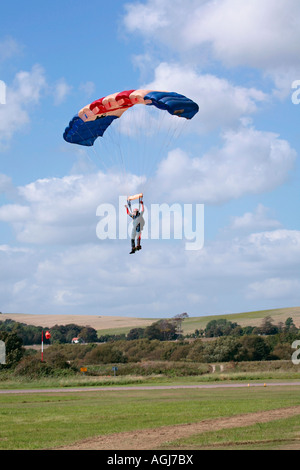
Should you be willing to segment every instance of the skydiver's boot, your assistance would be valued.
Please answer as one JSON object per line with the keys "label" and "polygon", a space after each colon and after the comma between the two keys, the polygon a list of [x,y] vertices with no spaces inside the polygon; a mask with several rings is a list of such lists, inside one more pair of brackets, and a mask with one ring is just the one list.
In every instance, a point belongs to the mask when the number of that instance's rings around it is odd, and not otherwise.
{"label": "skydiver's boot", "polygon": [[131,252],[128,254],[134,254],[136,250],[135,244],[135,240],[133,238],[131,241]]}
{"label": "skydiver's boot", "polygon": [[139,237],[138,240],[136,250],[141,250],[142,249],[141,244],[141,237]]}

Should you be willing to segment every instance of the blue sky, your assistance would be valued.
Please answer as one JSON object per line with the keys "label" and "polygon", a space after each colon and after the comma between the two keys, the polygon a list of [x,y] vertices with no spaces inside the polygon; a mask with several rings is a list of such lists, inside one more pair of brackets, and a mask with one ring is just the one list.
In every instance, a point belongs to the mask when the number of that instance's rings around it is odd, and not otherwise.
{"label": "blue sky", "polygon": [[[292,82],[300,79],[300,4],[295,0],[254,0],[246,5],[238,0],[199,0],[89,1],[85,6],[80,1],[24,2],[13,0],[1,5],[0,28],[0,78],[6,85],[6,104],[0,104],[0,258],[1,262],[0,311],[11,313],[69,313],[150,317],[173,316],[184,311],[193,316],[295,306],[300,305],[299,148],[299,106],[292,103]],[[142,252],[129,257],[130,240],[99,240],[96,235],[98,205],[108,203],[117,206],[119,194],[123,194],[122,170],[117,160],[111,166],[110,149],[97,141],[94,149],[83,149],[66,143],[62,137],[65,127],[81,107],[110,93],[139,88],[176,91],[188,96],[199,104],[199,113],[184,128],[183,134],[159,155],[151,136],[140,168],[135,162],[126,179],[130,191],[145,191],[145,204],[157,203],[205,205],[204,244],[202,250],[186,251],[185,240],[144,240]],[[153,174],[143,173],[154,153],[157,159]],[[140,153],[131,146],[125,152],[129,169],[133,153]],[[129,116],[126,131],[134,129]]]}

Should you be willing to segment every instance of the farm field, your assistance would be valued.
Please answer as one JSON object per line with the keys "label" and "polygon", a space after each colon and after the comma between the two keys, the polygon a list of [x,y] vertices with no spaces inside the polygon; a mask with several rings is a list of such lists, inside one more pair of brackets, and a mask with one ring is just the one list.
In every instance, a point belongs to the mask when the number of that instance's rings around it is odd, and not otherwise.
{"label": "farm field", "polygon": [[0,394],[0,449],[60,449],[139,450],[236,449],[300,449],[300,402],[299,385],[234,387],[226,388],[221,384],[216,388],[128,389],[106,389],[90,391],[60,391],[10,394],[6,393]]}
{"label": "farm field", "polygon": [[97,330],[115,330],[124,329],[129,331],[131,328],[140,327],[145,327],[153,323],[156,319],[149,319],[129,317],[108,316],[86,315],[58,315],[30,314],[14,313],[10,314],[2,313],[0,316],[0,322],[9,319],[30,325],[46,327],[50,328],[56,325],[76,324],[80,326],[89,326],[94,328]]}
{"label": "farm field", "polygon": [[[8,314],[3,312],[0,316],[0,321],[7,319],[12,319],[12,320],[30,325],[46,327],[50,328],[57,324],[62,325],[73,323],[83,326],[90,326],[96,329],[99,334],[113,334],[128,333],[130,329],[139,327],[143,328],[158,320],[158,318],[142,318],[128,317],[108,316],[86,315],[51,315],[14,313]],[[287,308],[282,308],[249,312],[235,313],[220,315],[198,316],[188,317],[182,322],[183,334],[188,334],[192,333],[197,329],[204,329],[209,321],[224,318],[233,322],[236,322],[242,326],[259,326],[266,316],[271,316],[276,324],[280,322],[284,322],[288,317],[292,317],[296,326],[300,328],[300,307],[291,307]]]}

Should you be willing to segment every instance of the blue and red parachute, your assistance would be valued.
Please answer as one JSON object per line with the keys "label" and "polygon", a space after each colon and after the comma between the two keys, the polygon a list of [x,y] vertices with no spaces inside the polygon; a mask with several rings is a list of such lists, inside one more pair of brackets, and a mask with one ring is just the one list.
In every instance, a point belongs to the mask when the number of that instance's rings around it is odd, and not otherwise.
{"label": "blue and red parachute", "polygon": [[145,90],[129,90],[118,92],[99,99],[89,104],[80,110],[73,118],[70,122],[63,135],[64,140],[68,142],[85,146],[92,146],[97,138],[102,136],[115,119],[119,119],[126,110],[137,104],[143,104],[147,106],[154,106],[160,110],[164,110],[173,115],[187,119],[192,119],[199,109],[198,105],[193,101],[185,96],[174,92]]}

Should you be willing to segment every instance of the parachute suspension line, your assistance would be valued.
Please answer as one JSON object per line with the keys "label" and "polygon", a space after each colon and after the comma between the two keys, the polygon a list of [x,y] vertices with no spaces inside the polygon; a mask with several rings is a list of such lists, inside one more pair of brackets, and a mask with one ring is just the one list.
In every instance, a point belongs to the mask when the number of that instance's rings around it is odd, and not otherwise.
{"label": "parachute suspension line", "polygon": [[121,120],[117,119],[118,122],[112,124],[106,131],[108,138],[103,138],[101,142],[107,149],[107,151],[114,166],[118,166],[121,170],[123,177],[123,181],[125,186],[127,186],[127,173],[123,149],[122,143],[120,137],[120,130],[117,128],[120,127],[120,121]]}
{"label": "parachute suspension line", "polygon": [[[109,167],[104,163],[104,159],[100,156],[103,152],[108,157],[110,161],[112,166],[116,166],[121,168],[123,175],[124,182],[126,179],[126,173],[125,164],[123,159],[121,147],[119,143],[116,138],[112,139],[109,145],[109,139],[101,138],[97,143],[91,146],[91,150],[93,153],[97,161],[101,162],[106,172],[109,173]],[[110,130],[112,135],[113,136],[119,135],[113,131],[113,126],[110,126]],[[89,128],[89,132],[92,138],[96,138],[96,136]],[[114,146],[118,146],[118,151],[115,151]],[[117,157],[121,154],[121,159]],[[103,151],[100,151],[101,146],[103,149]],[[81,137],[78,131],[77,134]]]}
{"label": "parachute suspension line", "polygon": [[[167,158],[167,151],[170,150],[172,142],[175,143],[183,134],[188,124],[189,120],[184,118],[178,118],[177,122],[173,119],[168,121],[170,117],[166,111],[158,116],[162,116],[159,122],[158,128],[156,129],[156,133],[161,135],[163,134],[162,142],[161,142],[159,147],[159,151],[154,154],[149,158],[147,176],[148,174],[147,181],[144,186],[144,192],[153,182],[153,178],[155,178],[155,174],[152,174],[158,166],[162,158]],[[165,132],[161,132],[161,129],[165,129]]]}
{"label": "parachute suspension line", "polygon": [[132,110],[131,115],[133,123],[133,128],[136,129],[136,135],[130,139],[135,141],[134,149],[135,147],[134,164],[134,168],[140,177],[147,176],[145,173],[145,168],[149,155],[147,155],[147,149],[149,153],[149,149],[147,147],[147,139],[145,134],[145,130],[148,131],[147,126],[149,126],[149,122],[146,122],[146,109],[145,105],[141,105]]}
{"label": "parachute suspension line", "polygon": [[[97,158],[98,161],[98,158],[106,171],[108,171],[108,167],[107,167],[102,159],[100,159],[99,158],[95,150],[94,146],[92,146],[92,150]],[[90,156],[89,156],[87,151],[86,150],[85,155],[92,163],[93,161]],[[81,138],[83,138],[83,137],[78,130],[76,130],[76,134]],[[91,137],[95,137],[89,128],[89,131],[91,135]]]}
{"label": "parachute suspension line", "polygon": [[161,159],[167,157],[166,153],[170,148],[171,144],[174,140],[176,133],[181,127],[180,118],[176,118],[178,122],[171,118],[167,111],[163,111],[165,112],[157,113],[156,126],[156,135],[162,136],[155,153],[149,159],[147,173],[147,175],[151,176]]}

